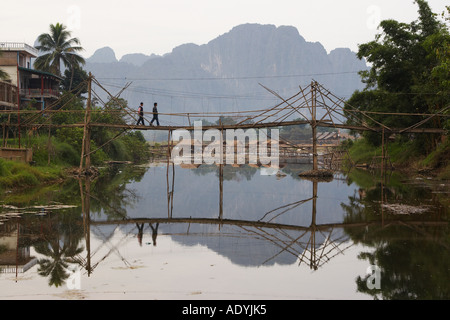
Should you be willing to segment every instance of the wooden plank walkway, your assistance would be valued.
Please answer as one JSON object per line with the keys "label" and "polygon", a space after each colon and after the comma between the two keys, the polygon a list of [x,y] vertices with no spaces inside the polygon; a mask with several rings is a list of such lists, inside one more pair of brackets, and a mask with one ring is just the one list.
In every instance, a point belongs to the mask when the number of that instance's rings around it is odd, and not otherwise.
{"label": "wooden plank walkway", "polygon": [[[296,121],[266,122],[250,124],[211,125],[202,126],[202,130],[217,129],[248,129],[255,128],[255,129],[280,127],[310,124],[310,121],[304,120],[300,120]],[[89,123],[88,126],[93,127],[102,127],[129,130],[156,131],[191,130],[197,129],[195,126],[155,126],[135,125],[121,124],[99,123]],[[316,126],[321,127],[325,127],[341,129],[346,129],[358,131],[364,131],[383,132],[383,127],[374,127],[350,125],[333,123],[326,121],[316,121]],[[440,134],[448,132],[444,129],[434,128],[384,128],[385,132],[396,133],[436,133]],[[33,126],[59,128],[82,128],[86,125],[84,123],[64,124],[50,124],[35,124],[21,125],[22,129],[24,127],[32,128]],[[11,127],[17,127],[19,124],[7,124]]]}

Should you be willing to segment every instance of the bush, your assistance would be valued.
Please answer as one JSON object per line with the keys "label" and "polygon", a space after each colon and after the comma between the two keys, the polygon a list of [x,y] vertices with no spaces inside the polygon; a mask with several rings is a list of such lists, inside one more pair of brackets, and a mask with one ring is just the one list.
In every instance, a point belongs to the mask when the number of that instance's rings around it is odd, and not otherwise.
{"label": "bush", "polygon": [[450,139],[446,139],[445,142],[441,143],[437,148],[437,149],[429,154],[422,162],[423,165],[435,168],[439,168],[446,167],[450,162]]}
{"label": "bush", "polygon": [[356,141],[355,141],[349,151],[351,159],[356,163],[368,163],[372,160],[373,156],[375,156],[377,148],[365,139],[360,139]]}
{"label": "bush", "polygon": [[9,167],[9,166],[5,160],[0,158],[0,177],[7,176],[11,174]]}
{"label": "bush", "polygon": [[23,171],[11,177],[11,178],[13,185],[11,186],[34,186],[38,184],[39,183],[39,179],[31,172],[27,171]]}
{"label": "bush", "polygon": [[29,166],[28,164],[16,162],[0,160],[4,167],[9,167],[11,168],[3,173],[7,173],[0,177],[0,186],[7,187],[16,187],[33,186],[37,185],[40,181],[48,179],[45,175],[35,168]]}
{"label": "bush", "polygon": [[80,154],[76,151],[74,147],[65,142],[61,142],[56,144],[55,149],[55,157],[64,163],[74,166],[79,165],[80,161]]}

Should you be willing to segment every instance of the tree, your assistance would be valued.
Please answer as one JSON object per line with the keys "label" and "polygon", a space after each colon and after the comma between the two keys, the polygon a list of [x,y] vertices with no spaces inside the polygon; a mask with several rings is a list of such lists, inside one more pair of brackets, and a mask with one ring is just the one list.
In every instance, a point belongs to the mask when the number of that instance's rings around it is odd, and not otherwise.
{"label": "tree", "polygon": [[[358,58],[365,58],[372,66],[370,70],[360,72],[363,82],[367,84],[365,90],[355,92],[349,100],[348,104],[362,111],[375,111],[381,113],[435,113],[450,102],[449,87],[448,58],[450,38],[447,26],[438,20],[425,0],[416,0],[415,2],[418,6],[418,20],[410,23],[403,23],[393,20],[385,20],[380,23],[381,32],[373,41],[359,45]],[[398,117],[399,116],[377,114],[372,117],[387,126],[400,127],[408,127],[417,123],[423,119],[413,115]],[[376,144],[380,142],[380,135],[368,132],[364,134],[372,143]],[[437,127],[441,126],[438,121],[430,121],[425,125]],[[355,119],[349,114],[349,123],[354,123]],[[427,143],[426,146],[433,147],[433,143]],[[375,122],[367,121],[370,126]]]}
{"label": "tree", "polygon": [[[80,65],[73,65],[70,70],[66,69],[64,73],[64,78],[61,83],[61,87],[63,91],[70,91],[74,88],[78,88],[78,92],[77,96],[81,97],[83,94],[87,93],[87,84],[86,80],[88,79],[88,75],[86,71],[82,69]],[[84,82],[84,85],[81,84]]]}
{"label": "tree", "polygon": [[39,44],[36,48],[45,54],[38,57],[35,62],[34,65],[36,69],[53,73],[60,76],[61,74],[61,62],[63,62],[64,66],[71,69],[73,75],[75,67],[85,63],[85,59],[76,53],[83,50],[78,39],[79,38],[70,38],[71,34],[63,24],[56,23],[56,25],[50,24],[50,33],[44,33],[38,36],[38,40]]}

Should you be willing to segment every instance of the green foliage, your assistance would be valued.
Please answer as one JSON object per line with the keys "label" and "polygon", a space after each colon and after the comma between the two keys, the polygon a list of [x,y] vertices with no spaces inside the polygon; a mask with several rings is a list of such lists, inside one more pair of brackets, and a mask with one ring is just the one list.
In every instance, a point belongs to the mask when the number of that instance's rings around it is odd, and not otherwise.
{"label": "green foliage", "polygon": [[71,93],[66,92],[60,99],[60,104],[61,112],[53,113],[51,120],[53,124],[65,124],[82,123],[84,120],[84,102],[82,98],[75,95]]}
{"label": "green foliage", "polygon": [[445,142],[441,143],[436,149],[436,150],[430,153],[422,162],[423,165],[427,167],[439,168],[448,166],[450,163],[450,140],[446,138]]}
{"label": "green foliage", "polygon": [[56,144],[55,148],[55,152],[58,158],[62,160],[64,164],[65,163],[69,165],[74,166],[79,165],[80,161],[80,154],[73,146],[66,142],[60,142]]}
{"label": "green foliage", "polygon": [[0,177],[2,177],[7,176],[11,174],[9,167],[9,166],[5,160],[0,158]]}
{"label": "green foliage", "polygon": [[61,128],[56,131],[56,133],[55,138],[68,144],[72,146],[79,154],[81,153],[83,134],[83,128]]}
{"label": "green foliage", "polygon": [[0,159],[0,187],[17,188],[35,186],[40,183],[57,179],[60,177],[60,170],[48,170],[48,168],[42,167],[33,167],[28,164]]}
{"label": "green foliage", "polygon": [[352,147],[349,151],[351,159],[356,163],[370,163],[370,161],[376,153],[377,152],[377,148],[372,144],[365,139],[361,139],[354,142]]}
{"label": "green foliage", "polygon": [[84,58],[75,53],[83,50],[83,48],[79,46],[81,42],[76,38],[71,38],[71,32],[67,30],[66,26],[57,22],[55,25],[51,24],[50,27],[50,33],[44,33],[38,36],[39,45],[35,47],[43,53],[35,60],[34,65],[36,69],[51,72],[57,75],[61,75],[60,63],[63,62],[65,67],[70,67],[76,65],[84,64],[85,62]]}
{"label": "green foliage", "polygon": [[132,132],[123,137],[122,140],[126,148],[127,158],[131,161],[139,163],[149,158],[150,156],[150,150],[148,145],[143,135],[140,131]]}
{"label": "green foliage", "polygon": [[82,69],[79,65],[73,65],[70,69],[66,69],[64,73],[64,77],[61,83],[61,89],[68,92],[71,91],[78,96],[81,97],[81,95],[87,93],[87,83],[88,75],[86,71]]}
{"label": "green foliage", "polygon": [[[424,114],[435,113],[448,106],[450,102],[450,58],[449,51],[450,35],[446,26],[438,20],[425,0],[417,0],[419,19],[410,23],[401,23],[394,20],[385,20],[380,23],[381,32],[373,41],[359,45],[358,58],[365,58],[372,66],[371,70],[360,73],[362,79],[367,85],[365,90],[355,92],[349,100],[346,109],[346,114],[349,118],[348,123],[353,125],[359,121],[349,111],[349,106],[365,111],[376,112],[370,114],[372,119],[364,118],[367,125],[380,127],[380,123],[390,128],[406,128],[418,123],[428,117],[413,115],[419,113]],[[406,137],[412,139],[428,153],[436,147],[437,135],[421,135]],[[443,121],[436,117],[420,127],[446,128],[448,121]],[[381,134],[367,131],[364,136],[371,144],[378,146],[381,142]],[[411,114],[411,116],[404,115],[400,116],[393,113]]]}

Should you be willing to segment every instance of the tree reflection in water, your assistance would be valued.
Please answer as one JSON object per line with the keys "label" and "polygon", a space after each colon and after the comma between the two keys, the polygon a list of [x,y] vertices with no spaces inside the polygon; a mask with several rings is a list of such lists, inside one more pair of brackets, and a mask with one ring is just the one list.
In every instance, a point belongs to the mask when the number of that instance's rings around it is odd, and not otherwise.
{"label": "tree reflection in water", "polygon": [[[356,282],[358,291],[372,296],[376,299],[396,300],[413,299],[450,299],[450,275],[448,271],[450,260],[450,245],[448,215],[448,208],[440,202],[439,196],[431,189],[424,186],[419,187],[406,183],[396,176],[387,184],[363,171],[355,171],[350,177],[363,186],[355,196],[349,197],[349,203],[340,205],[346,211],[346,220],[356,222],[368,222],[367,226],[363,228],[345,228],[345,232],[350,235],[352,241],[374,249],[372,252],[365,251],[360,253],[358,259],[367,260],[370,265],[377,266],[381,271],[381,284],[380,289],[370,289],[367,282],[372,275],[358,276]],[[389,204],[410,204],[424,208],[424,213],[395,212],[389,209]]]}
{"label": "tree reflection in water", "polygon": [[70,275],[68,271],[69,265],[76,263],[75,257],[83,252],[84,248],[80,243],[84,237],[82,224],[80,222],[79,212],[75,212],[75,214],[65,213],[58,215],[53,215],[51,225],[51,229],[47,230],[42,240],[34,245],[36,252],[46,257],[38,260],[39,267],[38,274],[49,278],[49,285],[59,287],[67,280]]}

